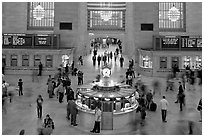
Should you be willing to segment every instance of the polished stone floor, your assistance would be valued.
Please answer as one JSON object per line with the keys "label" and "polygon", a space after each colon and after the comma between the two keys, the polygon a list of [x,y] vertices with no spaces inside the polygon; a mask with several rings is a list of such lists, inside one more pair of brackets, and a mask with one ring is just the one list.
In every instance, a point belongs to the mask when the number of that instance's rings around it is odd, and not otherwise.
{"label": "polished stone floor", "polygon": [[[77,127],[70,126],[70,121],[66,121],[66,103],[65,98],[62,104],[58,103],[56,98],[49,99],[47,92],[47,76],[36,77],[34,82],[32,82],[32,77],[27,75],[6,75],[4,79],[10,84],[9,90],[15,94],[11,103],[7,100],[6,106],[7,110],[7,113],[2,112],[2,135],[15,135],[19,134],[20,130],[25,129],[25,135],[37,135],[37,128],[41,126],[42,120],[37,119],[36,108],[36,99],[39,93],[44,97],[43,110],[43,119],[48,112],[53,119],[55,123],[55,130],[53,131],[53,135],[85,135],[94,134],[89,132],[91,129],[81,127],[79,122]],[[112,135],[126,134],[129,135],[184,135],[188,134],[188,121],[191,120],[194,122],[193,134],[200,135],[202,134],[202,123],[197,121],[201,120],[199,113],[196,109],[202,92],[201,86],[195,85],[195,90],[186,90],[186,105],[181,113],[179,110],[179,104],[174,103],[176,96],[177,90],[165,92],[166,83],[164,78],[148,77],[142,76],[142,81],[147,85],[149,89],[152,89],[152,81],[156,79],[161,82],[161,94],[156,93],[154,100],[158,105],[162,95],[166,95],[166,97],[169,102],[169,109],[167,113],[167,123],[163,123],[161,120],[161,114],[159,105],[156,112],[147,111],[147,115],[144,126],[140,126],[139,121],[134,121],[131,125],[131,130],[129,129],[130,127],[124,127],[123,129],[107,131],[102,130],[100,134],[103,135],[107,134]],[[99,72],[99,68],[92,65],[91,55],[87,55],[84,59],[84,65],[78,68],[84,72],[84,83],[88,83],[92,81],[96,76]],[[113,73],[110,79],[117,80],[121,77],[121,75],[125,76],[125,72],[127,68],[129,59],[125,58],[125,64],[124,68],[119,68],[119,62],[112,62]],[[18,96],[18,91],[16,91],[17,84],[18,78],[22,78],[24,83],[24,96]],[[77,88],[77,77],[71,77],[72,81],[72,88],[75,89]],[[175,80],[175,87],[178,87],[178,80]]]}

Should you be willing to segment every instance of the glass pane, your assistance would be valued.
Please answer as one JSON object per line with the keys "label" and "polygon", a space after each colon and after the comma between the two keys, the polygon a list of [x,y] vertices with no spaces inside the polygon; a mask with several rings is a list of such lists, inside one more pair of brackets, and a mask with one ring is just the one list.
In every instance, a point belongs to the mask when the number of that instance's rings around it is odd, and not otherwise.
{"label": "glass pane", "polygon": [[159,5],[159,28],[162,29],[166,29],[178,31],[179,30],[184,29],[184,25],[183,14],[184,11],[183,10],[184,3],[180,2],[160,2]]}
{"label": "glass pane", "polygon": [[30,20],[29,21],[29,27],[54,27],[54,3],[52,2],[30,2],[29,15]]}

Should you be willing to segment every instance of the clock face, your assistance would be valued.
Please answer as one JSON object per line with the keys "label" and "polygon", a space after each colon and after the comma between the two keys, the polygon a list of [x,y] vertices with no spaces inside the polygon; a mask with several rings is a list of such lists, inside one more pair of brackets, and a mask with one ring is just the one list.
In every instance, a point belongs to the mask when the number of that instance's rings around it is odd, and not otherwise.
{"label": "clock face", "polygon": [[110,77],[111,71],[109,68],[104,68],[102,71],[103,78],[104,77]]}

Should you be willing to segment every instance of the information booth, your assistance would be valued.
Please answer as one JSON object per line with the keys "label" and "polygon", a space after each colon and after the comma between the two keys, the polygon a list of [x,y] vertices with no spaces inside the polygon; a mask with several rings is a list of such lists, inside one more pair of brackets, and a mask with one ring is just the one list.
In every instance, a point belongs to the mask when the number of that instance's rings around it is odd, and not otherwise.
{"label": "information booth", "polygon": [[[102,111],[102,115],[101,128],[103,130],[111,130],[118,129],[122,128],[132,122],[137,118],[136,113],[135,111],[138,106],[138,103],[135,97],[135,89],[133,89],[128,85],[117,84],[116,82],[110,81],[104,79],[99,82],[96,82],[85,85],[83,85],[77,89],[77,98],[76,103],[80,112],[79,111],[81,117],[83,117],[83,121],[81,121],[85,127],[89,127],[92,128],[94,119],[95,109],[96,105],[99,106]],[[139,116],[138,114],[138,118],[139,120]]]}

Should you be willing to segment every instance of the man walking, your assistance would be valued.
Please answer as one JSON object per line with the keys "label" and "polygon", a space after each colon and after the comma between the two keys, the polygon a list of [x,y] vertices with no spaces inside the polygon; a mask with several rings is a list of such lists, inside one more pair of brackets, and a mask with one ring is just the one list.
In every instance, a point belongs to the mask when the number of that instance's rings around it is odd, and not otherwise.
{"label": "man walking", "polygon": [[98,106],[96,106],[95,111],[95,122],[93,130],[89,131],[95,133],[100,133],[100,127],[101,115],[101,111]]}
{"label": "man walking", "polygon": [[39,95],[36,101],[37,103],[37,112],[38,118],[40,118],[41,120],[42,116],[42,107],[43,99],[41,95]]}
{"label": "man walking", "polygon": [[160,101],[161,107],[162,120],[163,122],[167,122],[166,119],[167,112],[167,108],[169,103],[168,102],[165,98],[165,96],[162,97],[164,98]]}

